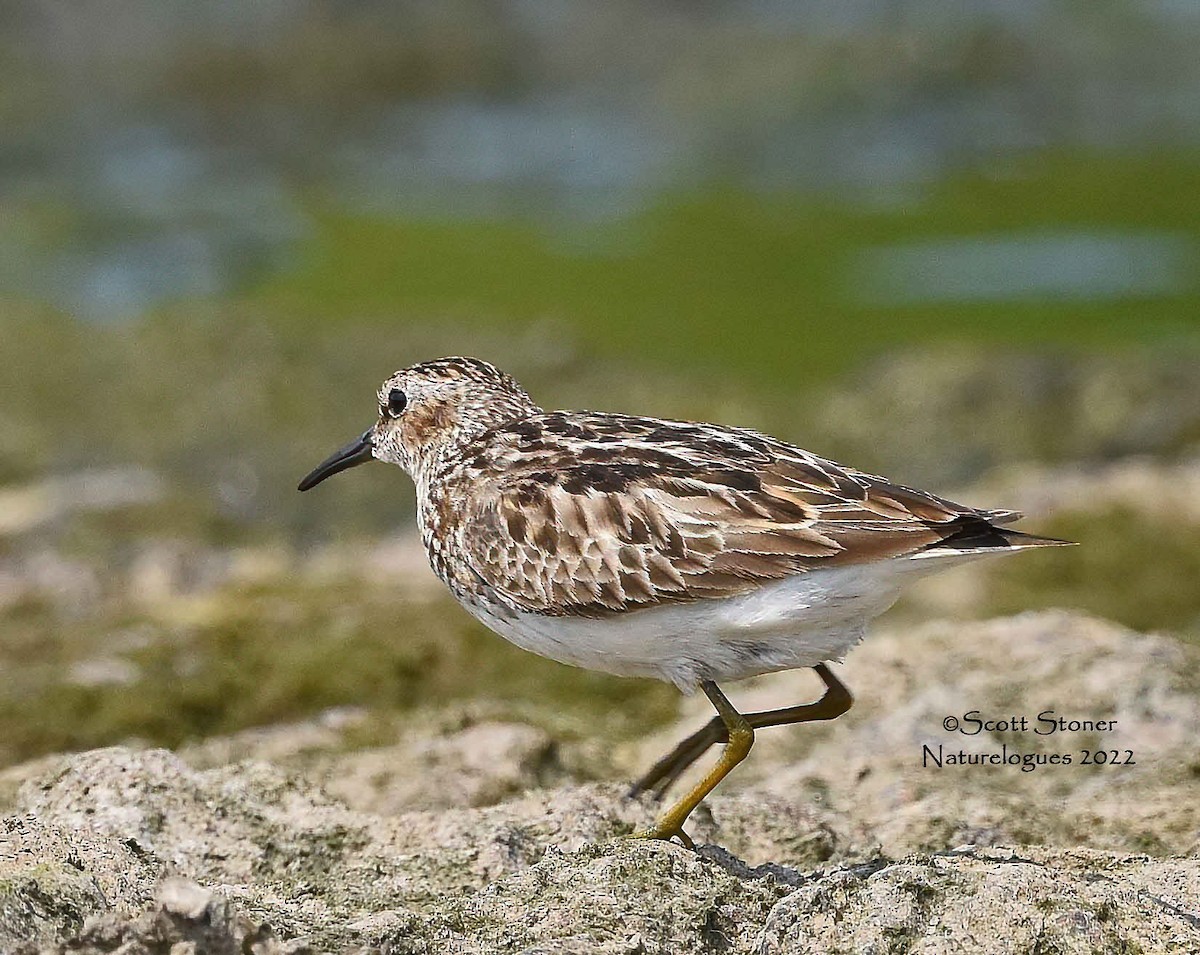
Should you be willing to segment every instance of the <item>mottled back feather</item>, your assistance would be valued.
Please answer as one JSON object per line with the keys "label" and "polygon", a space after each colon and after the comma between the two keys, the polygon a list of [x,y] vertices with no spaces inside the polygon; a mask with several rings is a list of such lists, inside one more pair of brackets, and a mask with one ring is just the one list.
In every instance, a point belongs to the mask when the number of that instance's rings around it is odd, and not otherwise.
{"label": "mottled back feather", "polygon": [[471,441],[432,486],[423,520],[426,536],[443,540],[443,553],[430,552],[437,572],[461,593],[482,585],[514,609],[549,615],[602,616],[665,603],[734,596],[771,581],[817,568],[897,558],[964,541],[1006,542],[994,523],[1015,520],[1016,512],[977,510],[840,465],[761,434],[743,429],[611,414],[544,412],[493,428]]}

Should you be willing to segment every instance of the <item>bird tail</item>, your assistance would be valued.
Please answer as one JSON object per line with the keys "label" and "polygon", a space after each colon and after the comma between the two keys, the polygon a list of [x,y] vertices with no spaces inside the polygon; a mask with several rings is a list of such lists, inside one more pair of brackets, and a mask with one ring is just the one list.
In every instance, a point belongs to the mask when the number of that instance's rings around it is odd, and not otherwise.
{"label": "bird tail", "polygon": [[970,516],[958,519],[946,528],[947,536],[913,554],[911,558],[962,556],[1010,552],[1041,547],[1076,545],[1076,542],[1029,534],[996,525],[1017,520],[1022,515],[1015,511],[983,511],[979,517]]}

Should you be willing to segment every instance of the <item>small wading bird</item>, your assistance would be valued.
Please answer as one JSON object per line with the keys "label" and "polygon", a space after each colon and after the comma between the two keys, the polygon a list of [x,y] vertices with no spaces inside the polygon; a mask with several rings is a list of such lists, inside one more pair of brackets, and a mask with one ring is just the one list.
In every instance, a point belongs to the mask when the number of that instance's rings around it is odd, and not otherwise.
{"label": "small wading bird", "polygon": [[[719,715],[657,763],[632,789],[662,795],[712,744],[725,743],[719,761],[695,787],[638,836],[692,843],[682,828],[687,816],[749,752],[757,728],[837,718],[851,706],[852,696],[828,668],[863,637],[866,624],[893,604],[902,588],[917,577],[983,556],[1064,543],[1004,528],[1021,515],[1014,511],[974,509],[846,467],[760,433],[734,427],[595,412],[546,412],[509,376],[483,360],[457,357],[417,364],[391,375],[378,392],[378,420],[360,438],[326,459],[298,484],[302,492],[341,471],[374,459],[404,467],[416,484],[418,524],[432,568],[467,610],[491,629],[523,649],[572,665],[623,675],[658,678],[707,695]],[[740,714],[718,687],[718,683],[803,666],[813,668],[827,688],[818,701],[767,712]]]}

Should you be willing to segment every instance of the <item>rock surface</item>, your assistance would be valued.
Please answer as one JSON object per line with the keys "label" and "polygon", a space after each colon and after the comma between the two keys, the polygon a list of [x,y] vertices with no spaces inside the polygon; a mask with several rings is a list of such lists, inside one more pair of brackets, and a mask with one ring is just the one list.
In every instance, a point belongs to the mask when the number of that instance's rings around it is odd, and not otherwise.
{"label": "rock surface", "polygon": [[[839,670],[858,698],[855,709],[834,724],[764,730],[748,763],[692,818],[700,851],[620,839],[651,816],[654,806],[624,799],[620,784],[584,782],[588,774],[626,780],[707,716],[701,700],[689,701],[679,727],[612,752],[590,740],[556,742],[541,728],[486,719],[429,721],[388,745],[354,746],[355,714],[204,743],[181,752],[112,748],[47,759],[6,771],[0,832],[0,952],[166,953],[201,952],[764,952],[1200,952],[1200,771],[1192,741],[1200,718],[1198,653],[1176,641],[1069,614],[1051,613],[874,636]],[[732,688],[742,708],[770,708],[813,696],[812,674],[793,672]],[[1133,764],[951,764],[944,755],[1079,755],[1083,750],[1133,752]],[[1116,722],[1112,728],[1036,733],[1037,715],[1051,709],[1067,719]],[[950,717],[971,728],[972,713],[1009,724],[971,735],[946,729]],[[943,767],[929,765],[940,745]]]}

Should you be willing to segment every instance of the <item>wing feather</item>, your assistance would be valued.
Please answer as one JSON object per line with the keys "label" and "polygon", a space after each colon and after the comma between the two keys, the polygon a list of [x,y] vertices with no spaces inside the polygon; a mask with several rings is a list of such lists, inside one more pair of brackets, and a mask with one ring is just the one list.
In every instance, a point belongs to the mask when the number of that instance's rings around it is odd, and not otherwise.
{"label": "wing feather", "polygon": [[[816,568],[900,557],[927,550],[973,526],[1014,519],[1010,512],[983,512],[837,464],[750,431],[610,415],[551,413],[521,422],[521,430],[491,432],[487,439],[500,448],[484,448],[506,465],[483,480],[461,482],[473,491],[457,512],[456,540],[471,571],[494,593],[517,609],[552,615],[600,616],[664,603],[733,596],[771,581]],[[620,431],[624,445],[611,439]],[[557,440],[541,440],[547,431]]]}

